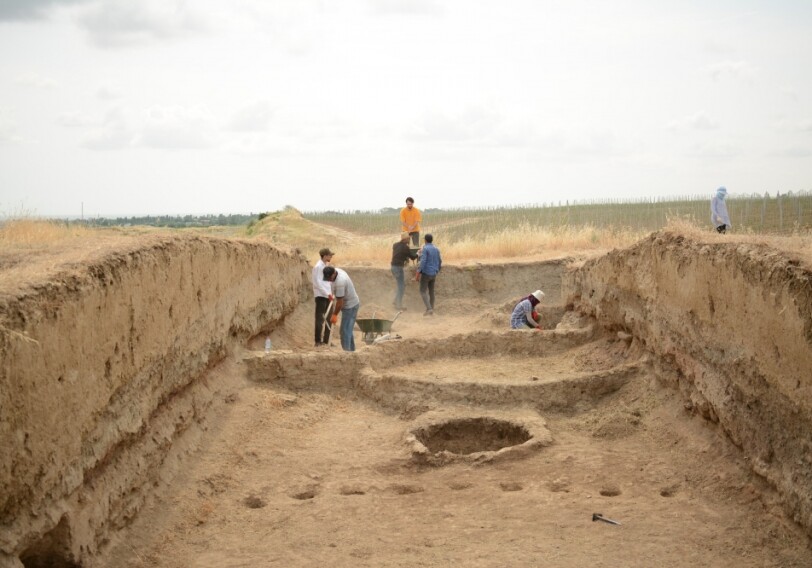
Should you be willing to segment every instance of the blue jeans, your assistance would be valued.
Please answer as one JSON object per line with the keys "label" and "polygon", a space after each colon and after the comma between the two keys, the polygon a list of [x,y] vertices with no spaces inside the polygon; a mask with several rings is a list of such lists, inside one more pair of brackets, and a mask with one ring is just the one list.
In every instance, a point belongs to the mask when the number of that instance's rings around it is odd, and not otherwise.
{"label": "blue jeans", "polygon": [[391,271],[397,283],[397,289],[394,302],[397,309],[402,309],[402,302],[405,290],[405,285],[404,266],[391,265]]}
{"label": "blue jeans", "polygon": [[345,308],[341,310],[340,336],[342,349],[345,351],[355,351],[355,345],[353,331],[355,323],[360,306],[360,304],[352,308]]}

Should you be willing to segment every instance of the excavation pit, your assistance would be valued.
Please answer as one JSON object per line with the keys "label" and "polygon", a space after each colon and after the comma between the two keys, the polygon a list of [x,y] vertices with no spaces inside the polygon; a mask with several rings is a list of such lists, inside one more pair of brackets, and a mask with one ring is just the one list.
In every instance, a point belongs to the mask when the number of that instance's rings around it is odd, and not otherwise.
{"label": "excavation pit", "polygon": [[412,458],[415,462],[436,465],[443,465],[450,462],[463,461],[474,463],[483,463],[510,457],[520,457],[551,443],[551,437],[543,420],[537,416],[527,415],[508,415],[472,416],[452,413],[436,412],[423,416],[407,436],[407,443],[411,446]]}
{"label": "excavation pit", "polygon": [[521,444],[529,440],[530,435],[525,428],[507,421],[497,420],[490,418],[480,417],[466,419],[454,420],[444,423],[432,425],[416,432],[416,438],[427,447],[430,452],[435,453],[443,451],[464,455],[486,451],[497,451],[504,448]]}

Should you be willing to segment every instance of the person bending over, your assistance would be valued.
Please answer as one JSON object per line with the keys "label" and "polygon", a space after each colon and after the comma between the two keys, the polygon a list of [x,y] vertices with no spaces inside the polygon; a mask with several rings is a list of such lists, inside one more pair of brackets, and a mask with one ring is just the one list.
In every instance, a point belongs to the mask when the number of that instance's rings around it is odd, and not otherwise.
{"label": "person bending over", "polygon": [[337,322],[338,313],[341,312],[340,337],[343,351],[355,351],[355,346],[353,330],[360,305],[360,301],[350,277],[344,270],[327,265],[323,270],[323,278],[331,283],[332,292],[335,299],[334,312],[330,320],[334,326]]}
{"label": "person bending over", "polygon": [[510,327],[513,329],[523,329],[527,327],[540,330],[541,326],[537,320],[538,315],[535,309],[545,295],[540,289],[519,301],[513,310],[510,320]]}

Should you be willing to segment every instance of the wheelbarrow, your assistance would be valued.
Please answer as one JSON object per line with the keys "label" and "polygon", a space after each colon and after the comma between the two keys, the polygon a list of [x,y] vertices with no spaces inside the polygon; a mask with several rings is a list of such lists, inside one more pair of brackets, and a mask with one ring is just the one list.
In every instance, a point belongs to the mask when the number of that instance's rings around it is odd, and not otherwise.
{"label": "wheelbarrow", "polygon": [[392,320],[380,319],[375,318],[373,313],[373,318],[368,318],[356,319],[356,324],[362,333],[363,335],[363,341],[367,344],[372,344],[378,336],[385,334],[390,332],[392,326],[400,314],[402,312],[398,312]]}

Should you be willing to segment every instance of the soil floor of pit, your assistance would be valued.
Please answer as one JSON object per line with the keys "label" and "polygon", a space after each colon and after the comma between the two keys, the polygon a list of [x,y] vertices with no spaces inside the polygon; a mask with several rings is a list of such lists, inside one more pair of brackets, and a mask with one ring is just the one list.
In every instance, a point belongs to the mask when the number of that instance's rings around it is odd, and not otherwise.
{"label": "soil floor of pit", "polygon": [[[292,391],[246,380],[239,355],[216,368],[207,380],[219,390],[201,447],[181,461],[173,476],[167,475],[133,525],[118,534],[106,554],[107,565],[124,567],[355,566],[427,566],[686,567],[812,567],[812,552],[806,535],[782,512],[777,495],[755,475],[717,426],[686,412],[678,393],[661,386],[647,371],[603,399],[562,412],[542,413],[554,443],[521,459],[476,465],[455,463],[441,467],[418,467],[410,461],[403,442],[415,415],[380,408],[355,396]],[[457,358],[453,355],[408,366],[393,362],[390,372],[425,380],[512,382],[555,379],[625,364],[624,342],[603,338],[554,356]],[[392,327],[393,335],[441,340],[450,335],[497,327],[508,313],[473,320],[465,304],[446,301],[433,318],[418,312],[403,312]],[[274,335],[275,350],[305,351],[320,356],[310,343],[311,306],[305,306]],[[593,512],[621,522],[620,527],[592,520]],[[467,412],[487,416],[488,410],[469,407]],[[356,333],[359,350],[378,348],[364,345]]]}

